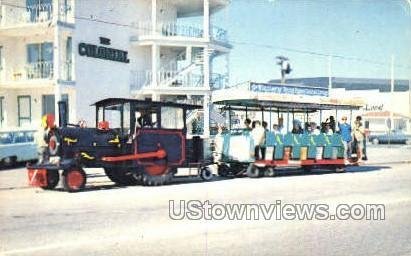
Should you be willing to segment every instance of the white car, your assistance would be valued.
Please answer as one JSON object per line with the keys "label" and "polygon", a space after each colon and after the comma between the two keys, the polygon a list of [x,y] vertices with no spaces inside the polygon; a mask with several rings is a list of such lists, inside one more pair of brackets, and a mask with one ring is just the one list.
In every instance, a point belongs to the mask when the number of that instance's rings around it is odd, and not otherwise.
{"label": "white car", "polygon": [[11,131],[0,131],[0,167],[9,167],[14,165],[18,162],[34,161],[38,159],[38,154],[37,145],[35,141],[35,130],[15,130]]}

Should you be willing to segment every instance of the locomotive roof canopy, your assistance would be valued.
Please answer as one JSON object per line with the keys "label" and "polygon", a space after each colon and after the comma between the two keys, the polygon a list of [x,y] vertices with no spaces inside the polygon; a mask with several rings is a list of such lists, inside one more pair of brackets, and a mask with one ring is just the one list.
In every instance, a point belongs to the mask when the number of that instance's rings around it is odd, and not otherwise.
{"label": "locomotive roof canopy", "polygon": [[177,103],[173,102],[169,102],[153,101],[149,99],[143,100],[132,99],[126,98],[107,98],[96,102],[91,106],[95,105],[96,107],[109,106],[119,104],[129,103],[133,105],[136,105],[142,107],[150,107],[161,106],[176,107],[186,109],[199,109],[203,108],[203,106],[187,104]]}

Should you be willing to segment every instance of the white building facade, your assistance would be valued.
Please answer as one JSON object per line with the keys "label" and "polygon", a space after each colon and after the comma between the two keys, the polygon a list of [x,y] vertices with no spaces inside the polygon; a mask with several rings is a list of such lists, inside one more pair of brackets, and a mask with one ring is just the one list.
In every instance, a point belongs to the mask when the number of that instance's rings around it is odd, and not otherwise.
{"label": "white building facade", "polygon": [[[186,102],[204,105],[203,120],[209,120],[210,96],[213,89],[224,87],[228,80],[228,65],[230,48],[226,31],[212,25],[213,16],[229,4],[229,0],[112,0],[108,1],[92,0],[1,0],[0,41],[0,92],[1,128],[25,126],[36,127],[40,125],[42,115],[54,112],[57,116],[56,105],[57,100],[67,100],[69,108],[69,123],[76,123],[83,118],[89,126],[94,126],[95,112],[90,105],[99,100],[109,97],[133,97],[142,99],[149,98],[153,100]],[[214,65],[216,60],[227,64],[219,72],[215,72]],[[204,122],[204,133],[208,133],[208,122]]]}

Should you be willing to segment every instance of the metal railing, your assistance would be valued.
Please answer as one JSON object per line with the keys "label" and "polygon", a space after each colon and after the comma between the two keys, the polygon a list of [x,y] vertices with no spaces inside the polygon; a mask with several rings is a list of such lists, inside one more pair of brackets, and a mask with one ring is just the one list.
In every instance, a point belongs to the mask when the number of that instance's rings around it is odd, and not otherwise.
{"label": "metal railing", "polygon": [[[149,36],[156,35],[168,37],[182,36],[183,37],[199,38],[203,37],[204,33],[202,26],[198,25],[191,25],[179,24],[174,22],[164,23],[158,23],[154,32],[150,21],[144,21],[138,23],[139,36]],[[224,42],[228,42],[228,32],[222,28],[212,25],[210,28],[210,36],[212,40]]]}
{"label": "metal railing", "polygon": [[[28,5],[25,7],[17,5],[1,5],[0,12],[0,27],[17,26],[17,25],[32,24],[40,23],[49,22],[53,20],[54,12],[54,7],[52,3],[46,3],[44,4],[38,4]],[[73,7],[72,7],[71,0],[67,2],[61,3],[58,4],[58,17],[59,21],[68,22],[74,23]]]}
{"label": "metal railing", "polygon": [[61,75],[61,79],[67,81],[72,81],[74,80],[73,75],[73,66],[72,61],[64,61],[62,65]]}
{"label": "metal railing", "polygon": [[25,69],[26,75],[26,79],[30,80],[35,79],[49,79],[53,78],[53,62],[43,61],[39,61],[41,62],[35,62],[26,64]]}
{"label": "metal railing", "polygon": [[[161,70],[157,72],[157,85],[152,84],[152,79],[153,75],[151,70],[140,70],[138,71],[131,71],[130,84],[130,88],[132,91],[136,90],[140,90],[146,88],[169,88],[182,87],[195,87],[199,88],[204,87],[204,76],[201,74],[197,74],[191,73],[180,75],[178,71],[170,70]],[[162,82],[169,80],[171,77],[173,80],[170,84],[166,86],[162,85]]]}

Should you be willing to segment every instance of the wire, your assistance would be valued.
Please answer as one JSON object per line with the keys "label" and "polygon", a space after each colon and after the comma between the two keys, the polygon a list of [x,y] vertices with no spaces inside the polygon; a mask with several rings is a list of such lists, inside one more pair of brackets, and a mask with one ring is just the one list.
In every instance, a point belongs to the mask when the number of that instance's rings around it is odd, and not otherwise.
{"label": "wire", "polygon": [[[284,47],[272,45],[255,43],[253,42],[240,41],[232,40],[228,40],[227,43],[234,45],[248,45],[261,48],[280,50],[297,53],[323,57],[329,57],[347,60],[366,63],[385,66],[390,65],[390,63],[350,56],[346,56],[339,54],[330,54],[313,51]],[[143,28],[139,26],[128,24],[123,24],[94,18],[74,16],[74,19],[89,21],[99,23],[117,26],[122,27],[128,27],[136,30],[152,32],[153,30],[150,28]],[[24,6],[6,3],[1,4],[10,7],[22,8],[27,9],[26,5]],[[411,69],[411,66],[394,64],[393,66],[398,68]],[[154,32],[162,32],[159,30],[154,30]]]}

